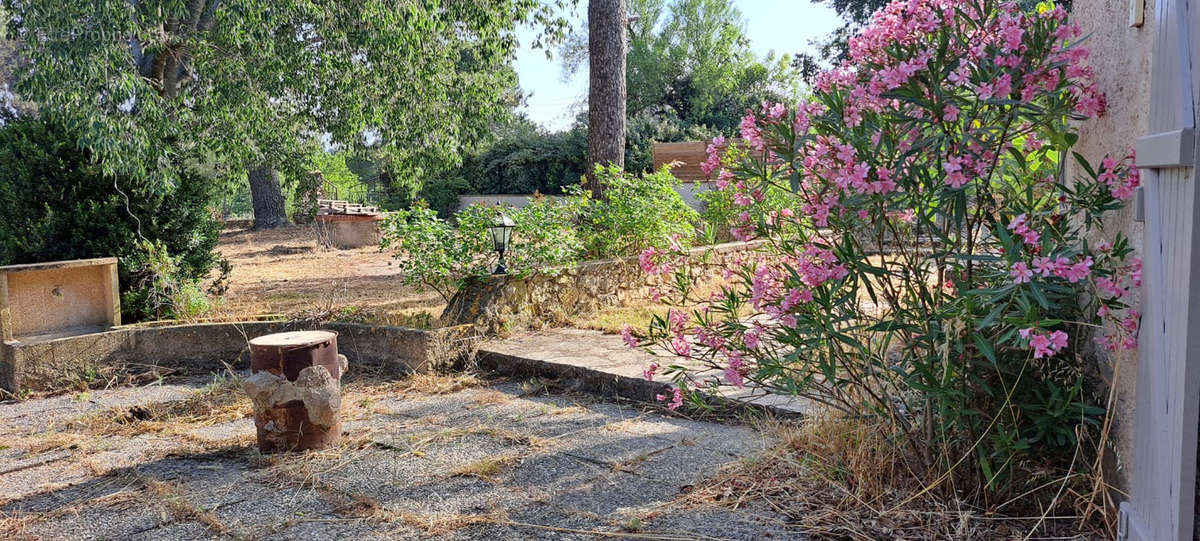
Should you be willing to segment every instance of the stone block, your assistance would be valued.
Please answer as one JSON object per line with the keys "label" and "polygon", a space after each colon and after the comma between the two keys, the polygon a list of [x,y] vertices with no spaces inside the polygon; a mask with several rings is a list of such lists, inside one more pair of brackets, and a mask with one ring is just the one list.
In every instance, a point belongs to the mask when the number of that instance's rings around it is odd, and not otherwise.
{"label": "stone block", "polygon": [[380,224],[383,218],[381,215],[350,215],[332,214],[330,215],[318,215],[316,219],[320,240],[322,244],[342,249],[349,249],[373,246],[379,246],[381,237],[381,229]]}
{"label": "stone block", "polygon": [[100,258],[4,266],[0,268],[0,341],[24,341],[40,338],[92,332],[120,325],[120,302],[116,258]]}

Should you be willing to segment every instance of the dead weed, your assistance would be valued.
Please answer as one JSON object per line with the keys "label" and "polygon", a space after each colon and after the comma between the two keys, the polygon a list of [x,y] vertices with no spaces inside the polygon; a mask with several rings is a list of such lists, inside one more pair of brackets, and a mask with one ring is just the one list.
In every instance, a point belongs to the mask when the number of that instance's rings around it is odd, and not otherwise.
{"label": "dead weed", "polygon": [[753,503],[762,504],[787,517],[792,525],[814,539],[960,539],[964,540],[1017,539],[1039,536],[1067,539],[1104,538],[1103,525],[1084,523],[1075,515],[1013,516],[973,507],[938,494],[902,467],[901,448],[886,428],[843,417],[817,416],[801,424],[772,422],[763,427],[773,444],[760,454],[731,465],[714,478],[698,486],[674,504],[688,505],[718,505],[736,509]]}

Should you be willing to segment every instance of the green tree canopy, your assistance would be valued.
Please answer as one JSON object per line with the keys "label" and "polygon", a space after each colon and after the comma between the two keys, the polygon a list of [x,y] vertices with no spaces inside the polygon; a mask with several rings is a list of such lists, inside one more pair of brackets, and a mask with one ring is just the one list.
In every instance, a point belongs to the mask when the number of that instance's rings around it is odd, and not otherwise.
{"label": "green tree canopy", "polygon": [[525,22],[543,25],[543,38],[560,34],[566,23],[555,17],[550,0],[353,0],[64,0],[50,4],[39,0],[2,0],[11,18],[7,30],[28,62],[18,75],[17,94],[36,103],[41,113],[59,116],[79,135],[78,146],[91,152],[106,173],[132,175],[162,190],[178,182],[185,168],[214,159],[229,173],[263,162],[303,164],[292,151],[317,134],[326,133],[336,142],[354,148],[369,147],[392,162],[412,167],[455,161],[461,144],[485,133],[490,119],[503,112],[512,71],[502,69],[515,52],[514,26]]}

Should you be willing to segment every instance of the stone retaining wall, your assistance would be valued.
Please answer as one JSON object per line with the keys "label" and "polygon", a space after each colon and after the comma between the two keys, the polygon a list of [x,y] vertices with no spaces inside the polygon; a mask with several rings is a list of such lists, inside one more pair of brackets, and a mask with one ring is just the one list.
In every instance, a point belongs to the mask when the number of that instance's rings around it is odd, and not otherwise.
{"label": "stone retaining wall", "polygon": [[[642,271],[636,257],[587,262],[561,271],[555,275],[540,273],[522,277],[511,275],[489,276],[478,279],[466,285],[451,299],[441,317],[441,323],[448,326],[470,324],[489,334],[548,323],[559,323],[570,317],[590,313],[604,307],[621,306],[642,302],[650,297],[651,288],[662,287],[662,277],[648,275]],[[732,243],[694,248],[691,253],[698,255],[711,251],[713,263],[722,266],[762,245],[760,241],[747,243]]]}
{"label": "stone retaining wall", "polygon": [[14,394],[24,391],[57,391],[76,385],[86,373],[104,373],[103,369],[121,366],[177,368],[203,372],[220,371],[227,362],[236,368],[246,367],[249,339],[261,335],[291,330],[324,329],[339,332],[339,349],[351,362],[381,366],[406,371],[426,372],[452,363],[473,341],[470,327],[446,328],[427,330],[333,322],[265,321],[250,322],[178,325],[161,327],[123,327],[104,332],[30,343],[8,342],[0,346],[0,388]]}

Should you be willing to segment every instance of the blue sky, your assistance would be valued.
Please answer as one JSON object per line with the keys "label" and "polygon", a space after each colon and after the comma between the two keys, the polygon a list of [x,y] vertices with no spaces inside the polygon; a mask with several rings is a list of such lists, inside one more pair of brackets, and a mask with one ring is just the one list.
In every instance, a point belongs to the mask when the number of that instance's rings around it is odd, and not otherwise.
{"label": "blue sky", "polygon": [[[837,28],[841,23],[835,12],[827,6],[814,4],[808,0],[732,0],[743,15],[753,50],[761,57],[773,50],[777,53],[789,53],[807,49],[810,39],[823,36]],[[516,59],[516,68],[522,89],[532,94],[523,110],[533,120],[547,128],[557,130],[567,127],[575,116],[572,107],[586,95],[587,83],[586,70],[582,70],[568,81],[563,82],[561,62],[557,56],[550,60],[546,59],[544,50],[534,50],[529,47],[535,33],[532,28],[522,28],[517,35],[523,45]],[[581,25],[587,2],[582,0],[569,18],[574,27]]]}

